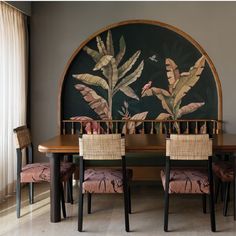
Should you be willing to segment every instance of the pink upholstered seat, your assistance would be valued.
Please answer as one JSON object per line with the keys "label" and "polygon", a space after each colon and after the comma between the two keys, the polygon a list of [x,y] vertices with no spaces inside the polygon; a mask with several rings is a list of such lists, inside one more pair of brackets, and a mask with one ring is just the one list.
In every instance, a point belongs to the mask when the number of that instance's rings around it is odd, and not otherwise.
{"label": "pink upholstered seat", "polygon": [[[38,182],[44,182],[42,181],[50,182],[50,164],[48,163],[34,163],[32,164],[28,164],[22,168],[21,177],[21,183]],[[71,163],[63,162],[61,162],[60,170],[61,174],[61,179],[62,181],[66,181],[68,178],[68,176],[71,176],[75,169],[75,165]]]}
{"label": "pink upholstered seat", "polygon": [[[118,169],[101,169],[98,168],[94,169],[89,169],[85,170],[84,176],[83,189],[84,192],[93,193],[123,193],[123,181],[122,170]],[[131,169],[127,169],[127,175],[128,179],[132,179],[132,171]]]}
{"label": "pink upholstered seat", "polygon": [[28,164],[22,168],[21,177],[21,181],[22,183],[37,182],[41,182],[45,181],[50,182],[50,164],[48,163],[35,163],[31,164]]}
{"label": "pink upholstered seat", "polygon": [[212,167],[213,171],[219,179],[223,182],[232,182],[234,177],[234,175],[233,164],[229,162],[225,161],[218,161],[220,162],[213,163]]}
{"label": "pink upholstered seat", "polygon": [[[193,194],[198,193],[196,194],[201,194],[206,193],[204,194],[209,194],[209,184],[207,172],[208,171],[193,169],[175,168],[177,169],[171,169],[170,173],[169,192],[170,194],[175,193],[181,193],[185,194],[185,193],[189,194],[189,193]],[[163,185],[164,187],[165,185],[165,171],[161,169],[161,177]]]}

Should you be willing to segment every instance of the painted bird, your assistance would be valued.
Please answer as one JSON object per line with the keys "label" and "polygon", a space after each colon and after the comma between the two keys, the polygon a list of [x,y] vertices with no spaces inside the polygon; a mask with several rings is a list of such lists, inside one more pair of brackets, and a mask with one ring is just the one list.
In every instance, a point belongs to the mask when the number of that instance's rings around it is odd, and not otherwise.
{"label": "painted bird", "polygon": [[143,86],[141,94],[142,94],[151,87],[152,83],[152,81],[149,81],[148,83]]}

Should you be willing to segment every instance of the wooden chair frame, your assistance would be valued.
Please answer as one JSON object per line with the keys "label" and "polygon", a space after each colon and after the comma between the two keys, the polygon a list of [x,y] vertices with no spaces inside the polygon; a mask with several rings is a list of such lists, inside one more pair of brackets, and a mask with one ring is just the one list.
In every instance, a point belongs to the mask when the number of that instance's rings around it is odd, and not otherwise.
{"label": "wooden chair frame", "polygon": [[[125,228],[126,232],[130,232],[129,219],[129,213],[131,213],[131,205],[130,190],[129,183],[125,180],[127,180],[126,160],[125,155],[124,154],[121,157],[121,162],[123,178],[123,193],[124,203],[125,223]],[[83,206],[84,198],[83,187],[85,166],[85,161],[82,155],[79,157],[80,179],[79,197],[78,212],[78,231],[82,233],[83,227]],[[91,211],[91,193],[88,193],[88,212],[90,215]],[[84,137],[81,134],[80,138]],[[125,137],[120,137],[123,138]]]}
{"label": "wooden chair frame", "polygon": [[[21,206],[21,181],[22,163],[22,159],[23,157],[22,152],[25,148],[26,150],[26,164],[32,164],[34,163],[33,158],[33,145],[31,140],[29,131],[26,126],[21,126],[13,130],[16,136],[18,132],[26,132],[26,139],[21,142],[20,141],[21,138],[16,137],[17,139],[17,146],[16,150],[17,156],[17,170],[16,191],[16,208],[17,218],[20,218]],[[65,206],[64,191],[63,184],[62,181],[60,185],[61,201],[61,205],[62,209],[63,217],[66,218],[66,211]],[[28,182],[29,190],[29,203],[32,204],[34,203],[34,182]],[[70,201],[73,202],[72,194],[72,190],[70,187],[69,189]]]}
{"label": "wooden chair frame", "polygon": [[[171,157],[166,155],[165,179],[165,188],[164,207],[164,231],[167,232],[168,232],[168,222],[169,204],[169,191],[170,173],[172,162],[179,160],[171,160]],[[213,181],[212,162],[212,156],[210,156],[209,156],[207,161],[206,159],[207,164],[208,176],[210,186],[209,187],[210,192],[209,196],[210,216],[211,224],[211,228],[212,232],[215,232],[216,230],[215,219],[215,214],[214,195]],[[206,194],[203,194],[203,212],[206,213]],[[186,161],[190,161],[192,160],[188,160]]]}

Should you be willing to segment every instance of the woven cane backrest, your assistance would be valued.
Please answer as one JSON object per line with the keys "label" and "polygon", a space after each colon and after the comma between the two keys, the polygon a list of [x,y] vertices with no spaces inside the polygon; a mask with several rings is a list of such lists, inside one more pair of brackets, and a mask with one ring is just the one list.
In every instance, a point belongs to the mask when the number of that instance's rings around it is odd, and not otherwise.
{"label": "woven cane backrest", "polygon": [[97,134],[99,135],[94,134],[86,135],[86,134],[79,138],[79,144],[80,156],[83,156],[83,159],[88,160],[117,160],[123,158],[121,157],[125,155],[125,139],[119,134]]}
{"label": "woven cane backrest", "polygon": [[170,159],[177,160],[207,160],[209,156],[212,156],[212,140],[210,139],[208,134],[200,134],[186,135],[172,134],[169,139],[166,140],[166,156],[170,156]]}
{"label": "woven cane backrest", "polygon": [[31,138],[29,130],[26,126],[23,126],[19,127],[15,129],[14,128],[14,133],[16,148],[18,148],[22,149],[26,147],[30,144],[31,144]]}

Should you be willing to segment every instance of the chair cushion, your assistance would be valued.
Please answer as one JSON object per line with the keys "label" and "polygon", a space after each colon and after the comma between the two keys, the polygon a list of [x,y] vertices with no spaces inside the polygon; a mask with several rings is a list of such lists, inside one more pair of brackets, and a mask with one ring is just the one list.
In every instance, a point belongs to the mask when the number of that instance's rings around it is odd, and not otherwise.
{"label": "chair cushion", "polygon": [[[32,163],[34,164],[29,164],[25,165],[22,169],[21,176],[21,181],[22,183],[37,182],[44,182],[42,181],[50,182],[50,164],[48,163]],[[61,162],[60,170],[61,178],[62,181],[66,181],[73,173],[75,169],[75,165],[69,162]]]}
{"label": "chair cushion", "polygon": [[214,163],[213,163],[212,167],[213,171],[217,177],[221,179],[221,181],[226,182],[232,182],[234,177],[233,163],[226,161],[219,161]]}
{"label": "chair cushion", "polygon": [[[122,170],[118,169],[111,169],[96,168],[92,169],[89,169],[85,170],[84,177],[83,188],[83,192],[96,193],[123,193],[123,179]],[[128,169],[127,170],[127,180],[131,179],[132,177],[132,170]]]}
{"label": "chair cushion", "polygon": [[[200,169],[192,169],[178,168],[174,168],[176,169],[171,169],[170,174],[169,192],[170,194],[174,193],[178,193],[189,194],[187,193],[196,194],[202,194],[204,193],[209,194],[209,184],[207,171]],[[161,175],[162,183],[165,190],[165,170],[161,170]]]}

